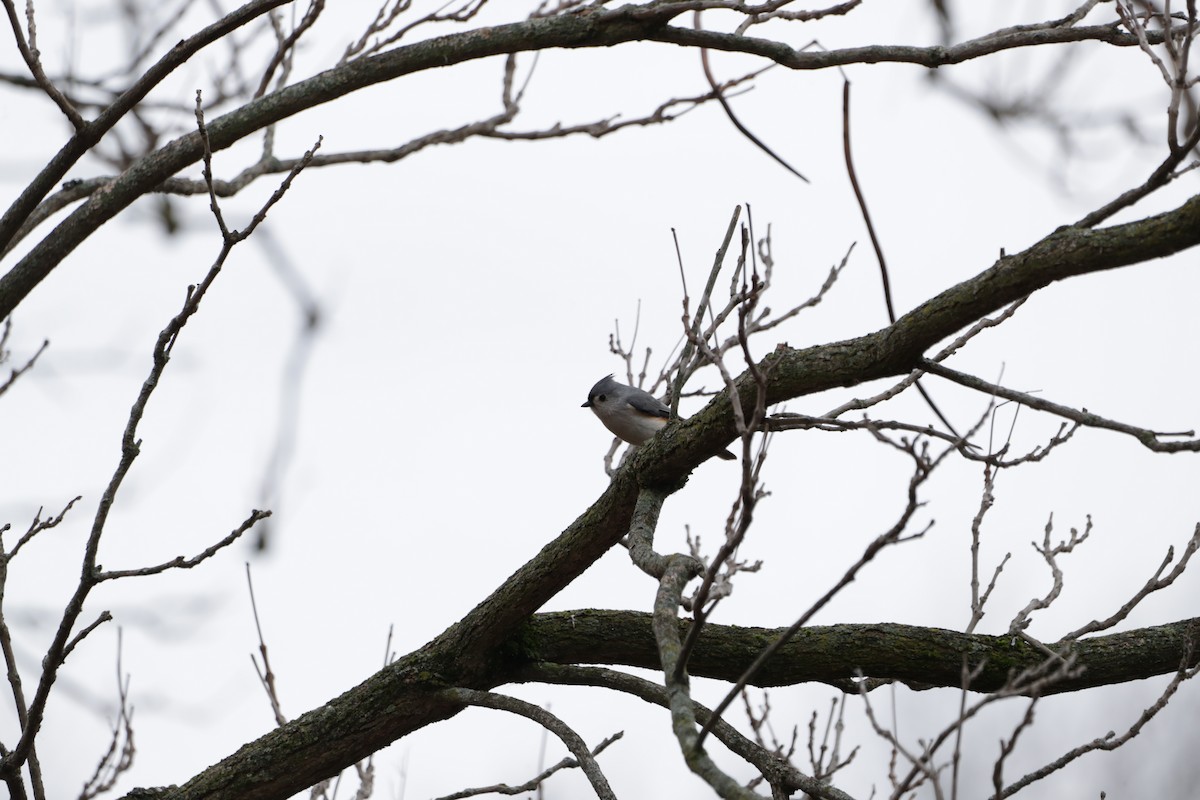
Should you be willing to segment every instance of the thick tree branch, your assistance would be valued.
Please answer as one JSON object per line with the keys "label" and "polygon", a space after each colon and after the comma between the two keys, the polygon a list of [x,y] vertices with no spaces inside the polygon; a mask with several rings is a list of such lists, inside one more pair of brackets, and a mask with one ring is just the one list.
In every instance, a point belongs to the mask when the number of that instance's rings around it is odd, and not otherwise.
{"label": "thick tree branch", "polygon": [[[871,678],[900,681],[915,688],[962,687],[962,657],[984,665],[969,687],[976,692],[990,692],[1007,685],[1012,673],[1044,662],[1042,650],[1006,634],[994,636],[899,624],[881,623],[815,626],[802,629],[769,660],[749,683],[759,687],[786,686],[819,681],[845,690],[857,671]],[[606,664],[660,670],[650,613],[626,611],[582,610],[535,615],[522,629],[518,638],[532,660],[559,664]],[[1041,694],[1056,694],[1176,673],[1200,627],[1200,617],[1163,625],[1048,645],[1054,650],[1066,649],[1084,669],[1080,676],[1042,688]],[[785,630],[708,624],[704,628],[687,668],[692,676],[732,681]],[[685,634],[692,622],[682,618],[680,628]],[[1192,654],[1192,664],[1200,663],[1199,652]]]}
{"label": "thick tree branch", "polygon": [[[413,731],[457,714],[463,707],[444,693],[443,671],[456,654],[435,642],[405,657],[338,698],[251,743],[185,785],[161,790],[161,800],[208,798],[285,798]],[[960,687],[962,682],[962,656],[982,665],[970,688],[982,692],[1004,687],[1014,672],[1045,661],[1042,651],[1010,636],[986,636],[897,624],[849,624],[803,629],[764,666],[752,683],[763,687],[821,681],[848,690],[856,673],[905,682],[913,688]],[[582,610],[536,615],[526,623],[496,657],[479,689],[534,678],[528,669],[538,664],[611,664],[660,669],[650,615],[642,612]],[[1062,644],[1085,669],[1078,676],[1038,688],[1041,695],[1079,690],[1176,672],[1187,654],[1194,666],[1200,657],[1193,645],[1200,619],[1188,620]],[[690,674],[734,681],[763,648],[779,637],[780,630],[726,626],[709,623],[688,663]],[[691,622],[680,619],[681,634]]]}

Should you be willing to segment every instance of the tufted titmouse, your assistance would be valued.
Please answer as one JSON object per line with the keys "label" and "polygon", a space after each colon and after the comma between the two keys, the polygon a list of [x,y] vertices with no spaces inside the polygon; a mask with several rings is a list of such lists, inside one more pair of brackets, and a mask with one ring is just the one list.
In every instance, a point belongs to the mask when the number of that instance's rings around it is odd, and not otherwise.
{"label": "tufted titmouse", "polygon": [[[590,391],[587,400],[580,407],[590,408],[608,430],[624,441],[634,445],[642,445],[670,421],[670,408],[645,390],[617,382],[611,374],[595,384]],[[727,451],[716,454],[722,459],[733,460],[737,457]]]}

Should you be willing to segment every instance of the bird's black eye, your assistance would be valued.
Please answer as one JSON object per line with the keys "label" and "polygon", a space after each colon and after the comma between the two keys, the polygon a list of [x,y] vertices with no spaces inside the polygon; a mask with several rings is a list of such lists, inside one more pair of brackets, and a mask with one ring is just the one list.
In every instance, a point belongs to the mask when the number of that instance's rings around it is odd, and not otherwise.
{"label": "bird's black eye", "polygon": [[606,401],[606,395],[600,394],[597,398],[598,402],[602,402]]}

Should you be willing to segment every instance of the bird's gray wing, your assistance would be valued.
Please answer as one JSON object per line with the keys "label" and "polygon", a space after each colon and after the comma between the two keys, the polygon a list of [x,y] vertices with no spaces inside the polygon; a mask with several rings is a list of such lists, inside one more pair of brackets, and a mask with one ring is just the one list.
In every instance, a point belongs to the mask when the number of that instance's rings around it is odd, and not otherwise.
{"label": "bird's gray wing", "polygon": [[630,393],[628,400],[629,404],[636,410],[645,414],[666,419],[670,418],[670,408],[646,391],[637,390]]}

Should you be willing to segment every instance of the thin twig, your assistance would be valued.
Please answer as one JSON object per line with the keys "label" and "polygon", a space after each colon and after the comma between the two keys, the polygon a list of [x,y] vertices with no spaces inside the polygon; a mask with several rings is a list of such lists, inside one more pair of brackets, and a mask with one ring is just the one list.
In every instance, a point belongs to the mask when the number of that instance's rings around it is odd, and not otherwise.
{"label": "thin twig", "polygon": [[121,775],[131,769],[136,752],[132,722],[132,708],[129,703],[130,676],[124,673],[122,665],[123,641],[122,630],[118,627],[116,664],[118,701],[116,718],[113,722],[109,746],[79,795],[79,800],[91,800],[111,790]]}
{"label": "thin twig", "polygon": [[922,359],[919,363],[921,369],[973,389],[1020,403],[1033,409],[1048,412],[1088,427],[1103,428],[1130,435],[1150,450],[1160,452],[1200,451],[1200,439],[1171,442],[1160,441],[1160,437],[1181,437],[1194,436],[1196,431],[1163,432],[1146,429],[1107,419],[1091,413],[1084,409],[1076,409],[1040,398],[1035,395],[1009,389],[947,367],[927,359]]}
{"label": "thin twig", "polygon": [[[4,394],[22,375],[33,367],[39,358],[49,346],[49,341],[47,338],[38,349],[22,366],[11,368],[9,377],[0,385],[0,395]],[[5,320],[5,328],[0,343],[0,364],[4,361],[7,354],[3,349],[3,344],[8,335],[12,318]]]}
{"label": "thin twig", "polygon": [[[1188,667],[1193,654],[1190,647],[1178,671],[1156,701],[1144,711],[1125,733],[1117,737],[1112,730],[1102,737],[1072,749],[1058,758],[1038,769],[1029,773],[992,796],[991,800],[1002,800],[1015,794],[1031,784],[1061,769],[1086,753],[1096,751],[1111,751],[1120,747],[1139,734],[1144,727],[1164,708],[1183,682],[1192,678],[1200,671],[1200,665]],[[1193,633],[1193,648],[1197,637]]]}
{"label": "thin twig", "polygon": [[[709,50],[705,48],[699,48],[702,70],[719,104],[730,121],[739,132],[756,147],[789,172],[807,184],[810,180],[793,167],[760,139],[742,123],[735,113],[720,88],[713,74],[709,61]],[[697,9],[694,13],[694,27],[698,30],[702,30],[701,19],[701,12]]]}
{"label": "thin twig", "polygon": [[1200,524],[1197,524],[1191,537],[1184,547],[1182,557],[1169,574],[1162,578],[1162,573],[1174,559],[1174,547],[1170,547],[1159,567],[1142,588],[1111,616],[1103,620],[1094,620],[1062,637],[1066,641],[1076,640],[1085,635],[1109,629],[1123,621],[1145,597],[1170,585],[1183,574],[1191,558],[1200,548]]}
{"label": "thin twig", "polygon": [[274,673],[270,665],[267,646],[263,634],[253,586],[250,564],[245,563],[248,591],[259,644],[259,652],[262,662],[261,667],[252,654],[251,658],[257,674],[267,696],[277,725],[282,726],[287,724],[287,718],[283,713],[277,690]]}
{"label": "thin twig", "polygon": [[700,301],[689,325],[689,299],[685,290],[683,301],[684,326],[687,333],[686,341],[678,361],[679,365],[671,394],[671,407],[673,416],[678,416],[678,404],[683,391],[683,387],[693,371],[687,368],[697,347],[696,342],[702,340],[700,332],[705,312],[711,308],[711,295],[740,217],[741,205],[736,205],[721,244],[717,251]]}
{"label": "thin twig", "polygon": [[[853,164],[850,127],[850,80],[843,78],[843,147],[846,170],[879,265],[881,281],[889,323],[895,325],[897,318],[892,296],[889,274],[884,254]],[[929,407],[952,435],[958,438],[957,431],[945,416],[919,381],[914,378],[913,383]]]}
{"label": "thin twig", "polygon": [[137,576],[146,576],[159,574],[174,569],[191,569],[210,558],[236,541],[260,521],[271,516],[271,511],[252,510],[249,516],[236,528],[220,540],[190,558],[182,556],[151,566],[131,569],[98,571],[94,579],[99,582]]}
{"label": "thin twig", "polygon": [[[490,786],[466,789],[437,798],[437,800],[459,800],[484,794],[515,795],[542,789],[544,782],[559,771],[580,767],[577,759],[566,757],[522,784],[518,785],[496,784]],[[592,757],[597,756],[609,746],[623,737],[624,731],[619,731],[600,742],[591,752]]]}
{"label": "thin twig", "polygon": [[8,16],[19,51],[35,81],[59,108],[77,131],[82,130],[86,124],[78,110],[64,94],[54,84],[46,74],[40,60],[40,54],[36,42],[36,27],[32,2],[27,2],[26,13],[29,35],[27,40],[22,29],[13,0],[2,0]]}

